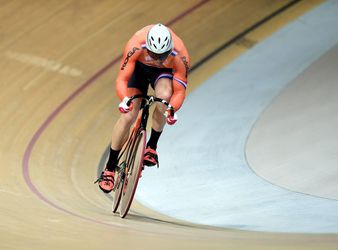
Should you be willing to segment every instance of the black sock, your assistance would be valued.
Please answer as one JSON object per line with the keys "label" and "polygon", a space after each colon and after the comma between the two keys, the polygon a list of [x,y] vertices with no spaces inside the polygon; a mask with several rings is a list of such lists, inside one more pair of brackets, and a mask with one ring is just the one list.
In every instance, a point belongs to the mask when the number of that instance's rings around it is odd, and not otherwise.
{"label": "black sock", "polygon": [[114,150],[111,148],[110,147],[110,152],[108,161],[106,165],[106,169],[109,171],[111,171],[115,170],[116,167],[118,163],[118,156],[121,150]]}
{"label": "black sock", "polygon": [[158,141],[160,136],[162,132],[163,131],[159,132],[158,132],[153,129],[152,129],[150,138],[147,144],[147,148],[149,146],[151,148],[155,150],[156,150]]}

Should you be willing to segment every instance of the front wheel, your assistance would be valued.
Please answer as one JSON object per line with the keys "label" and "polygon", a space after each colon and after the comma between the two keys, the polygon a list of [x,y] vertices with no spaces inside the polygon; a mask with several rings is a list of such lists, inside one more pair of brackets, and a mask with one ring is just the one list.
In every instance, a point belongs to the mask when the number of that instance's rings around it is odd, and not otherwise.
{"label": "front wheel", "polygon": [[112,212],[115,214],[119,206],[121,198],[123,187],[124,179],[125,177],[124,168],[117,170],[115,176],[116,176],[115,185],[114,195],[112,207]]}
{"label": "front wheel", "polygon": [[135,130],[133,130],[127,141],[124,145],[120,153],[118,158],[119,162],[119,165],[116,170],[115,175],[115,185],[113,189],[114,191],[114,195],[112,207],[112,213],[116,213],[119,207],[120,202],[121,198],[126,174],[125,175],[126,167],[126,163],[129,158],[130,155],[132,150],[133,150],[133,146],[135,141]]}
{"label": "front wheel", "polygon": [[143,129],[137,136],[135,142],[132,152],[131,151],[131,156],[127,163],[125,174],[125,179],[123,184],[120,208],[120,217],[124,218],[127,214],[131,205],[138,183],[139,179],[143,166],[143,162],[146,140],[146,133]]}

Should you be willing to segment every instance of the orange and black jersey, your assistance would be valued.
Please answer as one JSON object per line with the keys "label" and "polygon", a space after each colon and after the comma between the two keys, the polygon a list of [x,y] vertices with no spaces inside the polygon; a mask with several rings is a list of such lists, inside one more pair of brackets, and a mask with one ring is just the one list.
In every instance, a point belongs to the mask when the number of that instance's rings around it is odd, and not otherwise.
{"label": "orange and black jersey", "polygon": [[164,61],[154,60],[148,53],[146,47],[146,39],[148,31],[153,27],[153,25],[149,25],[136,32],[127,43],[124,52],[116,82],[116,89],[119,99],[121,100],[126,96],[128,96],[128,82],[135,68],[136,61],[138,61],[145,65],[158,68],[169,68],[173,69],[173,94],[171,98],[170,103],[176,111],[181,107],[185,98],[185,91],[187,87],[187,77],[190,64],[190,59],[186,48],[182,40],[170,29],[174,47],[171,53]]}

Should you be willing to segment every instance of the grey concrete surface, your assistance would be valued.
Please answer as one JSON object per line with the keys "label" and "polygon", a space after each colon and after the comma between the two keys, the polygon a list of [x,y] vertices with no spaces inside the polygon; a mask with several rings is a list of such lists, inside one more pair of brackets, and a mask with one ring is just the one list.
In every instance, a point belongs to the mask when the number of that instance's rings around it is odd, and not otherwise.
{"label": "grey concrete surface", "polygon": [[279,93],[285,87],[323,54],[338,43],[338,1],[329,1],[314,10],[299,18],[247,52],[214,76],[188,96],[184,107],[179,113],[180,120],[175,127],[167,128],[161,139],[159,152],[161,164],[161,169],[147,169],[142,176],[148,181],[141,181],[136,198],[145,205],[162,213],[181,219],[197,223],[247,230],[282,232],[338,233],[338,202],[295,192],[273,185],[255,174],[247,164],[245,156],[245,146],[252,127],[261,114]]}
{"label": "grey concrete surface", "polygon": [[338,200],[338,114],[338,46],[335,46],[286,87],[283,91],[265,111],[256,123],[247,143],[247,158],[250,165],[257,174],[275,184],[292,190],[330,199]]}

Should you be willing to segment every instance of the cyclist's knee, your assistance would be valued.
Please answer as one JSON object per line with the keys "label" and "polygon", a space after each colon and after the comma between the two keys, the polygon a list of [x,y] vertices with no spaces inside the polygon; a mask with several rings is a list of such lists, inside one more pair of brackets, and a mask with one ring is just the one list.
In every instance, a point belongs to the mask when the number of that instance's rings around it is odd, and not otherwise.
{"label": "cyclist's knee", "polygon": [[156,94],[158,95],[155,95],[159,98],[163,99],[167,101],[170,101],[170,99],[172,95],[172,91],[171,89],[167,89],[165,90],[164,90]]}
{"label": "cyclist's knee", "polygon": [[162,78],[160,79],[159,79],[155,87],[155,93],[156,97],[163,99],[167,101],[169,101],[172,95],[173,90],[172,89],[172,80],[167,78]]}

